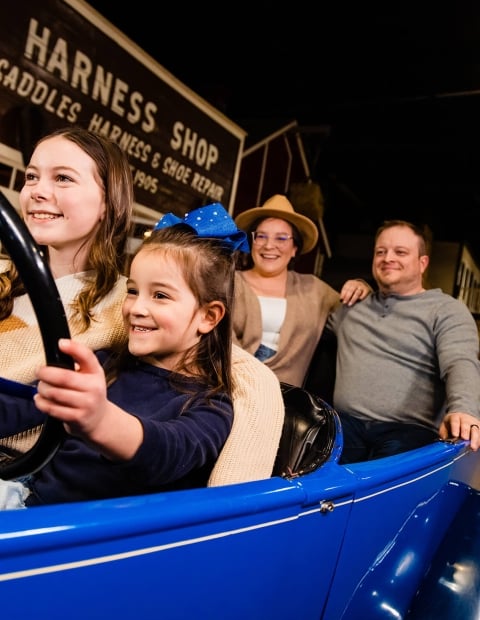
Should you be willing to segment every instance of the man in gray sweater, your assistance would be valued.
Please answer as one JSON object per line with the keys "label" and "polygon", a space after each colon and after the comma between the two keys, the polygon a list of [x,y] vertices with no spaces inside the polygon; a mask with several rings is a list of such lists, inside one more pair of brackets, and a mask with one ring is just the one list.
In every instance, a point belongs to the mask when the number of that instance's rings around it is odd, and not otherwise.
{"label": "man in gray sweater", "polygon": [[330,317],[328,326],[337,336],[337,369],[333,402],[342,420],[344,443],[341,463],[346,463],[383,457],[419,447],[441,438],[460,438],[470,441],[471,450],[477,450],[480,444],[480,371],[478,330],[472,315],[464,303],[437,289],[424,290],[423,277],[429,261],[425,236],[422,231],[409,222],[393,220],[384,223],[376,233],[372,271],[379,290],[354,306],[342,306]]}

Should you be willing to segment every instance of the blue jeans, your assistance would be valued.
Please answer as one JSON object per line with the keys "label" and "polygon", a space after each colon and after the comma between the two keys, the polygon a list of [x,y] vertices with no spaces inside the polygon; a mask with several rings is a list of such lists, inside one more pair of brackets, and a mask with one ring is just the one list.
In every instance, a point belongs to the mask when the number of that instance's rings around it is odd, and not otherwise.
{"label": "blue jeans", "polygon": [[401,453],[427,445],[438,440],[438,432],[416,424],[397,422],[366,421],[347,414],[339,413],[342,425],[344,445],[340,460],[341,464],[351,463],[376,459]]}
{"label": "blue jeans", "polygon": [[261,344],[257,350],[254,355],[259,361],[263,362],[273,356],[276,352],[276,351],[262,344]]}
{"label": "blue jeans", "polygon": [[0,479],[0,510],[10,509],[25,508],[25,501],[30,493],[30,491],[26,485],[20,480],[16,481]]}

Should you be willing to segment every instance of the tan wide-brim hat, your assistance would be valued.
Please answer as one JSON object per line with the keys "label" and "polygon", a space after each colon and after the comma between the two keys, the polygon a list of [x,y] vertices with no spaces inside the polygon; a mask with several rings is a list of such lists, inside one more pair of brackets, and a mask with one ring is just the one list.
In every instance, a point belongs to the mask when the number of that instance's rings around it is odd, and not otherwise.
{"label": "tan wide-brim hat", "polygon": [[314,248],[318,240],[318,229],[311,219],[296,212],[288,199],[284,195],[277,194],[268,199],[262,206],[250,209],[241,213],[235,218],[235,222],[238,228],[246,231],[256,219],[272,217],[282,219],[294,225],[302,236],[303,242],[302,254],[309,252]]}

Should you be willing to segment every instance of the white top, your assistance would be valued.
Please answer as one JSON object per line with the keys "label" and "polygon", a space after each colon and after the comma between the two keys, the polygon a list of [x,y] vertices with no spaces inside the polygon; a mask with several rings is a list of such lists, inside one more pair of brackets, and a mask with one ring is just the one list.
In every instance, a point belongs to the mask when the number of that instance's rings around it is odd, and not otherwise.
{"label": "white top", "polygon": [[258,297],[261,308],[262,322],[262,337],[261,341],[263,345],[277,351],[281,328],[285,318],[286,312],[286,298],[269,297],[259,296]]}

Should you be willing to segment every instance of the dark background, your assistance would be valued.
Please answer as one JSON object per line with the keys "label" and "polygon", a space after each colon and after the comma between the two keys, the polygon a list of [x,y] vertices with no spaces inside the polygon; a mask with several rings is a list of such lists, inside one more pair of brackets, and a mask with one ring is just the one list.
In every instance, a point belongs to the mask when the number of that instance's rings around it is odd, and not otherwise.
{"label": "dark background", "polygon": [[126,10],[118,3],[91,0],[92,6],[175,76],[246,130],[263,130],[266,134],[294,119],[299,123],[313,180],[319,183],[325,198],[325,224],[330,237],[339,231],[371,234],[383,219],[398,217],[430,225],[435,239],[467,242],[478,261],[480,252],[480,2],[414,3],[353,3],[271,2],[243,3],[236,8],[232,3],[158,4],[137,0]]}

